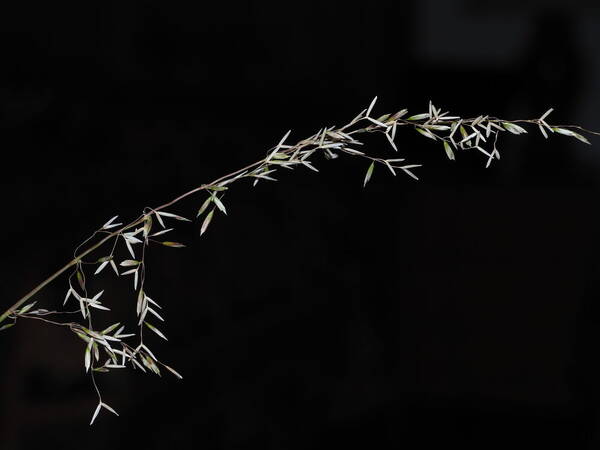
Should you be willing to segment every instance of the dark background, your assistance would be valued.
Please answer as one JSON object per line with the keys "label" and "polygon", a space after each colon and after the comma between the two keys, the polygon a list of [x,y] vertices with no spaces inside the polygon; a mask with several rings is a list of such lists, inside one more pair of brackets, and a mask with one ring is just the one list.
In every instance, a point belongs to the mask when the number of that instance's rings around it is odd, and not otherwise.
{"label": "dark background", "polygon": [[[600,443],[600,307],[599,215],[600,141],[591,148],[564,136],[543,137],[532,128],[527,136],[503,135],[500,144],[502,160],[485,169],[482,156],[462,151],[450,162],[439,145],[405,129],[396,137],[401,154],[412,163],[423,163],[419,182],[376,168],[372,182],[363,190],[364,161],[348,157],[330,161],[315,158],[320,174],[305,169],[282,174],[278,183],[238,183],[225,197],[230,215],[216,217],[205,236],[198,237],[199,223],[179,225],[172,238],[190,245],[185,249],[150,248],[147,291],[165,307],[167,343],[150,338],[154,352],[185,375],[182,382],[166,373],[162,379],[132,370],[97,376],[106,401],[122,414],[118,418],[104,411],[91,429],[88,425],[97,400],[83,366],[84,344],[66,330],[25,319],[0,336],[0,449],[70,449],[181,448],[234,449],[427,448],[597,448]],[[346,123],[378,95],[376,113],[426,110],[428,101],[465,117],[487,114],[510,118],[535,118],[553,106],[550,123],[575,123],[599,130],[600,10],[593,1],[406,1],[398,2],[327,3],[321,2],[146,2],[5,2],[0,12],[0,144],[2,151],[1,294],[5,308],[68,260],[75,246],[112,215],[135,218],[145,206],[156,206],[185,191],[260,158],[291,128],[291,142],[311,135],[321,127]],[[115,315],[132,317],[135,299],[129,280],[115,279],[108,270],[92,281],[92,291],[105,289],[105,301],[115,312],[95,315],[108,323]],[[67,287],[63,276],[36,297],[42,307],[59,308]],[[203,196],[180,203],[172,212],[193,216]],[[377,135],[366,140],[372,152],[392,156],[384,139]]]}

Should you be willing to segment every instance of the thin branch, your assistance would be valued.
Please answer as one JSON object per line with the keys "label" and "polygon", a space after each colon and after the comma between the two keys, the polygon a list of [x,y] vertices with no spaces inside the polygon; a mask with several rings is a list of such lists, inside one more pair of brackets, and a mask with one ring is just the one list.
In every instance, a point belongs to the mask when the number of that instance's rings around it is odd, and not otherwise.
{"label": "thin branch", "polygon": [[[264,158],[188,191],[155,208],[144,207],[142,215],[125,225],[114,223],[115,216],[75,248],[74,258],[23,296],[0,316],[0,322],[10,317],[14,322],[0,327],[0,331],[13,325],[21,317],[67,327],[87,343],[84,358],[85,370],[90,372],[93,386],[98,396],[98,403],[90,424],[94,421],[102,407],[116,414],[114,410],[104,403],[94,375],[96,371],[106,372],[114,368],[122,368],[129,362],[134,369],[149,370],[160,376],[159,364],[179,378],[183,378],[174,369],[159,361],[144,342],[144,325],[161,338],[167,340],[165,334],[147,320],[151,316],[163,322],[161,306],[147,295],[145,290],[146,272],[146,250],[150,243],[179,248],[185,245],[175,242],[152,239],[173,229],[165,226],[164,219],[189,220],[165,210],[200,191],[211,191],[199,210],[197,217],[204,215],[199,234],[204,234],[216,213],[228,214],[220,191],[228,189],[228,185],[244,178],[252,178],[254,185],[260,181],[277,181],[273,176],[279,168],[293,169],[302,166],[318,172],[309,159],[318,152],[328,159],[335,159],[342,153],[369,162],[363,185],[371,180],[375,165],[381,165],[395,176],[397,168],[415,180],[419,178],[411,171],[420,164],[406,164],[404,158],[384,158],[371,156],[356,148],[364,145],[355,136],[367,133],[384,134],[392,150],[398,152],[395,142],[396,132],[399,127],[411,127],[420,134],[439,143],[450,160],[455,160],[455,151],[476,150],[487,157],[486,168],[496,159],[501,159],[496,144],[501,133],[522,134],[528,132],[517,123],[535,124],[546,139],[552,133],[569,136],[589,144],[588,139],[572,130],[578,130],[594,135],[600,134],[575,125],[548,125],[544,120],[553,110],[548,110],[539,119],[505,120],[487,115],[464,119],[441,111],[430,102],[428,112],[404,118],[407,114],[407,109],[375,118],[371,116],[377,98],[348,124],[338,128],[326,127],[293,145],[284,144],[291,131],[287,132],[277,145],[270,148]],[[138,317],[139,345],[134,348],[122,340],[137,335],[124,333],[124,327],[116,323],[101,331],[93,330],[92,311],[96,309],[109,310],[99,300],[104,290],[89,298],[86,282],[85,265],[100,264],[94,274],[100,273],[109,263],[118,275],[134,274],[134,291],[138,293],[136,311]],[[24,304],[51,282],[71,268],[72,272],[68,280],[69,284],[65,302],[74,297],[79,303],[80,310],[63,312],[71,314],[80,312],[87,321],[87,327],[75,322],[63,323],[47,319],[43,316],[60,313],[56,311],[39,310],[31,311],[34,303]],[[114,253],[119,242],[123,242],[132,258],[119,263],[127,269],[120,274],[114,260]],[[112,240],[110,254],[93,262],[82,259]],[[104,365],[97,366],[102,349],[110,358]],[[79,250],[100,234],[105,236],[84,250]],[[154,219],[162,226],[162,230],[151,234]],[[142,244],[141,258],[136,257],[135,244]],[[121,346],[121,351],[111,347],[110,341]],[[72,283],[73,276],[77,278],[78,289]],[[117,355],[121,355],[121,364],[117,364]],[[137,236],[143,233],[143,241]]]}

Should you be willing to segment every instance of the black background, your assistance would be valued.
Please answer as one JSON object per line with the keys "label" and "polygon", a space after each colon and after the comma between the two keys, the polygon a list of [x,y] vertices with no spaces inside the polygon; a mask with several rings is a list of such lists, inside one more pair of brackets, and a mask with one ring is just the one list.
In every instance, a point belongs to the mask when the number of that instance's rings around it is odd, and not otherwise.
{"label": "black background", "polygon": [[[502,135],[500,160],[485,170],[483,156],[463,151],[450,162],[440,145],[405,129],[396,138],[402,156],[425,167],[416,169],[420,182],[376,168],[372,181],[362,189],[366,163],[354,158],[314,159],[321,173],[303,170],[281,174],[279,183],[235,184],[225,197],[229,215],[216,217],[205,236],[198,237],[199,223],[179,225],[172,239],[187,243],[188,249],[150,248],[147,291],[165,307],[167,343],[150,337],[154,353],[184,374],[182,382],[165,373],[162,379],[133,370],[97,376],[106,402],[121,412],[119,419],[104,410],[91,429],[88,425],[97,400],[83,366],[84,344],[66,330],[25,319],[0,336],[0,449],[182,448],[186,445],[207,449],[436,448],[596,448],[600,443],[600,330],[597,190],[600,173],[599,139],[592,148],[564,136],[542,137],[534,128],[525,136]],[[342,3],[304,2],[97,2],[4,3],[0,17],[0,143],[2,151],[2,305],[8,306],[68,260],[75,246],[112,215],[135,218],[145,206],[157,206],[183,192],[258,159],[291,128],[290,142],[309,136],[323,126],[345,124],[378,95],[376,114],[407,108],[413,113],[424,112],[430,99],[438,106],[466,117],[487,114],[508,118],[535,118],[553,106],[550,123],[576,123],[598,130],[600,11],[593,1],[422,1]],[[131,280],[115,279],[108,270],[91,282],[92,291],[105,289],[105,303],[115,311],[97,315],[103,323],[134,313]],[[67,287],[63,276],[36,297],[42,307],[59,308]],[[366,139],[373,154],[394,155],[380,135]],[[171,210],[191,217],[204,197],[196,196]]]}

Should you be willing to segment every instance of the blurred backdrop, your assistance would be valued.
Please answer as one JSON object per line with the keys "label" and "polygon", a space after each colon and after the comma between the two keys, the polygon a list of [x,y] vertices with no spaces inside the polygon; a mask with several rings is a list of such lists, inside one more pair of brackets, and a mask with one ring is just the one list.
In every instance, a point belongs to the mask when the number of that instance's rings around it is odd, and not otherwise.
{"label": "blurred backdrop", "polygon": [[[480,155],[462,151],[450,162],[440,146],[407,129],[397,135],[398,151],[412,163],[422,163],[418,181],[377,170],[364,190],[365,163],[349,158],[316,161],[320,173],[300,170],[282,174],[278,183],[236,183],[226,197],[229,215],[216,217],[206,234],[199,238],[199,223],[179,225],[172,239],[188,244],[187,249],[150,248],[147,287],[165,308],[167,343],[152,339],[152,350],[184,375],[182,382],[167,374],[160,378],[132,370],[97,376],[105,401],[120,412],[120,418],[103,411],[92,428],[88,424],[97,401],[83,366],[84,344],[63,328],[23,320],[0,336],[0,447],[4,450],[166,448],[245,449],[428,448],[456,445],[463,449],[538,448],[597,448],[600,443],[600,272],[597,200],[600,177],[600,140],[592,138],[592,148],[564,136],[543,137],[533,127],[526,136],[503,135],[498,146],[503,158],[487,169]],[[477,1],[407,0],[400,2],[213,2],[205,3],[130,1],[36,3],[24,0],[0,6],[0,132],[2,195],[2,306],[7,307],[68,260],[75,246],[115,213],[126,219],[263,156],[291,128],[293,142],[315,133],[320,127],[345,124],[379,95],[375,112],[426,111],[428,101],[465,117],[488,114],[511,119],[535,118],[554,106],[548,121],[600,130],[600,9],[595,1]],[[107,270],[92,281],[116,315],[135,315],[130,280],[116,279]],[[55,308],[61,305],[68,282],[62,277],[36,297],[41,307]],[[203,197],[194,197],[171,211],[193,216]],[[377,136],[366,139],[373,153],[390,154],[386,141]]]}

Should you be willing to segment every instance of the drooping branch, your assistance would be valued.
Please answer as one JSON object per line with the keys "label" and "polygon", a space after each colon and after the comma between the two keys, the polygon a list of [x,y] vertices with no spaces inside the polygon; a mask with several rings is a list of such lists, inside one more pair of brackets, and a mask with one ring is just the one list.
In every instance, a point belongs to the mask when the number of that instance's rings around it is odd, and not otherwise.
{"label": "drooping branch", "polygon": [[[143,334],[144,326],[163,339],[168,339],[149,319],[165,321],[157,309],[163,309],[144,289],[146,274],[146,252],[151,243],[176,248],[185,246],[174,241],[163,241],[157,238],[173,230],[165,225],[166,220],[191,221],[166,210],[188,197],[203,192],[209,193],[200,205],[196,218],[203,217],[199,231],[202,236],[209,227],[215,213],[227,213],[222,194],[232,183],[248,178],[253,178],[253,185],[261,181],[278,181],[272,176],[280,169],[294,169],[301,166],[319,172],[312,164],[311,156],[321,154],[327,159],[334,159],[343,154],[364,159],[369,163],[362,184],[367,184],[373,176],[375,165],[382,165],[395,176],[398,170],[418,180],[412,170],[420,164],[404,164],[405,158],[377,158],[357,149],[364,145],[357,137],[370,132],[384,134],[391,148],[397,152],[395,141],[398,128],[407,127],[434,141],[439,142],[450,160],[456,160],[456,152],[476,150],[486,157],[486,167],[501,157],[496,144],[501,133],[522,134],[528,132],[518,123],[535,125],[546,139],[552,134],[567,135],[588,144],[587,138],[573,130],[596,135],[600,134],[574,125],[550,126],[546,120],[552,108],[536,119],[506,120],[484,115],[473,118],[461,118],[442,111],[429,102],[428,112],[407,117],[407,109],[373,118],[372,113],[377,96],[369,106],[343,127],[325,127],[313,135],[292,145],[285,144],[291,132],[287,132],[276,146],[270,148],[264,158],[206,184],[201,185],[156,208],[146,208],[140,216],[127,224],[115,223],[117,215],[98,229],[76,249],[73,259],[28,292],[0,316],[0,323],[11,318],[12,323],[0,325],[0,331],[13,326],[19,318],[29,318],[67,327],[85,342],[84,367],[89,372],[98,397],[98,403],[92,418],[92,424],[102,408],[118,414],[103,401],[93,373],[125,368],[129,362],[133,368],[160,374],[160,366],[182,378],[174,369],[160,361],[145,343]],[[92,316],[94,310],[110,310],[98,300],[105,291],[101,291],[92,297],[88,295],[84,263],[89,264],[84,258],[112,243],[109,254],[96,259],[92,264],[97,266],[94,276],[110,264],[116,275],[133,275],[133,287],[137,297],[136,308],[138,333],[124,333],[124,327],[118,322],[101,331],[94,330]],[[72,297],[79,303],[79,310],[67,312],[81,314],[87,326],[77,322],[62,322],[46,319],[46,315],[66,313],[33,308],[36,302],[26,304],[47,285],[72,268],[68,289],[63,305]],[[115,263],[114,252],[119,243],[123,244],[132,257],[118,264],[126,269],[122,274]],[[134,347],[123,340],[139,336],[139,344]],[[100,348],[108,358],[104,364],[100,364]],[[153,231],[155,220],[160,226],[160,231]],[[99,235],[103,236],[94,243],[90,243]],[[141,251],[135,249],[140,244]]]}

